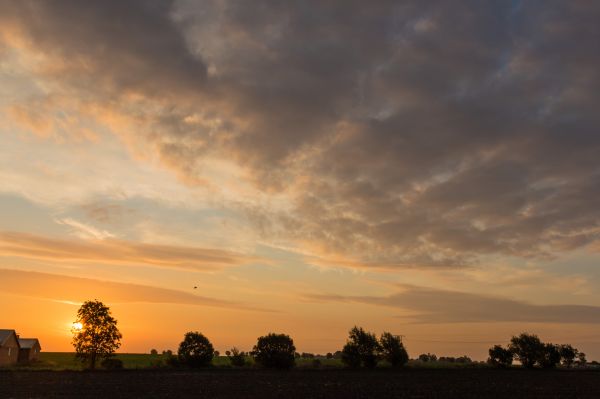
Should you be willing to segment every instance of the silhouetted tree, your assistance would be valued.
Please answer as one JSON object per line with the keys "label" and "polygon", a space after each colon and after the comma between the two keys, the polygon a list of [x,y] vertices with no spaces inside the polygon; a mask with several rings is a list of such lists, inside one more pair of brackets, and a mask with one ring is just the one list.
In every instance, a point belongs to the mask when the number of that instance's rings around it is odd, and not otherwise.
{"label": "silhouetted tree", "polygon": [[158,355],[158,351],[155,349],[151,349],[150,354],[153,355]]}
{"label": "silhouetted tree", "polygon": [[525,368],[533,368],[544,356],[544,352],[545,350],[544,345],[540,340],[537,335],[531,334],[523,333],[518,336],[512,336],[509,348]]}
{"label": "silhouetted tree", "polygon": [[363,367],[368,368],[375,368],[377,364],[377,355],[380,350],[380,345],[375,335],[366,331],[362,328],[356,326],[349,331],[349,338],[342,351],[342,360],[348,367],[355,368]]}
{"label": "silhouetted tree", "polygon": [[409,358],[408,354],[404,346],[400,337],[392,334],[388,332],[384,332],[381,336],[379,340],[381,357],[389,363],[394,367],[401,367],[407,363]]}
{"label": "silhouetted tree", "polygon": [[234,347],[230,350],[226,351],[226,354],[230,361],[231,365],[237,367],[241,367],[245,365],[246,361],[246,356],[245,352],[241,351],[240,352],[238,348]]}
{"label": "silhouetted tree", "polygon": [[162,355],[166,356],[170,356],[169,357],[173,355],[173,354],[172,350],[168,349],[170,350],[164,350],[162,351]]}
{"label": "silhouetted tree", "polygon": [[563,365],[570,368],[573,364],[575,359],[579,353],[577,349],[573,347],[569,344],[563,344],[565,345],[560,345],[559,349],[560,355],[562,362]]}
{"label": "silhouetted tree", "polygon": [[296,349],[290,336],[283,334],[268,333],[268,335],[259,337],[251,353],[254,358],[256,363],[268,368],[288,369],[294,366]]}
{"label": "silhouetted tree", "polygon": [[513,362],[513,355],[514,357],[512,350],[506,349],[499,345],[496,345],[489,349],[489,356],[488,363],[497,367],[502,367],[506,368],[511,366]]}
{"label": "silhouetted tree", "polygon": [[585,366],[587,363],[586,354],[582,352],[579,352],[577,356],[577,365],[581,367]]}
{"label": "silhouetted tree", "polygon": [[418,359],[423,362],[433,362],[438,360],[436,355],[435,354],[427,353],[428,354],[423,354],[419,355]]}
{"label": "silhouetted tree", "polygon": [[560,362],[561,358],[560,352],[558,346],[550,343],[544,343],[543,346],[543,350],[538,362],[542,368],[555,368],[558,363]]}
{"label": "silhouetted tree", "polygon": [[184,335],[184,340],[180,343],[178,351],[178,357],[181,362],[182,363],[190,367],[196,368],[208,366],[212,361],[214,354],[214,348],[209,339],[199,332],[189,332]]}
{"label": "silhouetted tree", "polygon": [[328,359],[332,359],[334,355],[330,352],[329,351],[326,355],[327,360]]}
{"label": "silhouetted tree", "polygon": [[112,356],[116,350],[120,347],[120,340],[122,336],[117,327],[117,322],[112,316],[109,308],[98,300],[84,302],[78,310],[76,319],[74,324],[79,328],[73,328],[73,338],[72,343],[76,352],[76,357],[87,363],[90,369],[95,369],[97,359],[106,359]]}

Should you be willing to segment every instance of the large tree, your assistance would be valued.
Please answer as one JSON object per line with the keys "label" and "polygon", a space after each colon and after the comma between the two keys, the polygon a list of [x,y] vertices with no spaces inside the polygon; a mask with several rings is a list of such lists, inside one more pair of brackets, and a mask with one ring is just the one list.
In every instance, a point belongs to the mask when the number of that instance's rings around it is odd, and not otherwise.
{"label": "large tree", "polygon": [[84,302],[77,312],[77,317],[74,323],[72,343],[75,349],[77,357],[87,364],[90,369],[95,369],[96,363],[98,359],[105,359],[111,357],[120,346],[120,340],[122,336],[117,327],[117,321],[112,316],[109,307],[97,300]]}
{"label": "large tree", "polygon": [[213,345],[206,336],[199,332],[192,332],[185,333],[184,340],[179,344],[178,355],[181,362],[191,367],[195,368],[204,367],[210,365],[215,353]]}
{"label": "large tree", "polygon": [[342,351],[342,362],[351,368],[357,368],[361,367],[370,368],[375,368],[377,364],[377,356],[381,348],[375,334],[370,333],[356,326],[350,330],[348,340]]}
{"label": "large tree", "polygon": [[256,363],[268,368],[284,369],[288,369],[294,366],[295,358],[294,356],[296,348],[291,337],[285,334],[281,334],[269,333],[268,335],[259,337],[251,353]]}
{"label": "large tree", "polygon": [[401,367],[407,363],[409,359],[408,354],[403,344],[400,336],[394,335],[388,332],[384,332],[381,336],[380,341],[380,349],[381,357],[389,363],[393,367]]}

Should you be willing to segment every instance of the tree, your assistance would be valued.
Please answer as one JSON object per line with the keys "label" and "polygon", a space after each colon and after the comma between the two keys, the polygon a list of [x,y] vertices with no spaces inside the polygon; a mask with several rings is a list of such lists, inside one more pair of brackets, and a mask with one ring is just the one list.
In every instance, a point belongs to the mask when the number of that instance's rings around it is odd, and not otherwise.
{"label": "tree", "polygon": [[237,367],[241,367],[245,365],[246,361],[246,353],[242,351],[235,347],[234,347],[229,350],[225,352],[227,357],[228,357],[232,366]]}
{"label": "tree", "polygon": [[540,340],[537,335],[531,334],[523,333],[518,336],[512,336],[509,348],[525,368],[533,368],[544,355],[545,350],[544,345]]}
{"label": "tree", "polygon": [[122,336],[117,327],[117,322],[112,316],[109,308],[98,300],[84,302],[78,310],[76,319],[73,325],[73,338],[72,343],[76,352],[76,357],[80,359],[85,363],[87,362],[90,369],[95,369],[97,360],[110,358],[120,346],[120,340]]}
{"label": "tree", "polygon": [[150,354],[153,355],[158,355],[158,351],[155,349],[151,349]]}
{"label": "tree", "polygon": [[496,345],[489,349],[489,356],[488,363],[497,367],[507,368],[511,366],[513,362],[513,353],[510,349],[506,349],[499,345]]}
{"label": "tree", "polygon": [[381,354],[382,358],[392,365],[392,367],[401,367],[407,363],[409,358],[408,354],[404,346],[400,337],[392,334],[388,332],[384,332],[381,336],[379,341]]}
{"label": "tree", "polygon": [[259,337],[251,353],[254,358],[256,363],[268,368],[284,369],[288,369],[294,366],[295,360],[295,353],[296,349],[292,339],[289,335],[270,333],[268,335]]}
{"label": "tree", "polygon": [[427,353],[428,354],[423,354],[419,355],[418,359],[423,362],[434,362],[438,360],[437,356],[435,354]]}
{"label": "tree", "polygon": [[184,339],[179,345],[178,354],[179,360],[190,367],[197,368],[206,366],[210,364],[213,358],[214,352],[213,344],[200,332],[189,332],[185,334]]}
{"label": "tree", "polygon": [[558,346],[550,343],[545,343],[542,350],[541,355],[538,361],[542,368],[555,368],[558,363],[560,362],[561,358],[560,352]]}
{"label": "tree", "polygon": [[366,331],[362,328],[356,326],[349,331],[349,338],[342,351],[342,360],[348,367],[355,368],[363,367],[368,368],[375,368],[377,364],[377,356],[380,350],[380,345],[375,335]]}
{"label": "tree", "polygon": [[587,363],[586,354],[582,352],[579,352],[577,356],[577,365],[582,367],[586,365]]}
{"label": "tree", "polygon": [[573,363],[579,352],[576,348],[573,347],[569,344],[564,344],[559,347],[560,356],[562,360],[562,364],[567,367],[572,367]]}

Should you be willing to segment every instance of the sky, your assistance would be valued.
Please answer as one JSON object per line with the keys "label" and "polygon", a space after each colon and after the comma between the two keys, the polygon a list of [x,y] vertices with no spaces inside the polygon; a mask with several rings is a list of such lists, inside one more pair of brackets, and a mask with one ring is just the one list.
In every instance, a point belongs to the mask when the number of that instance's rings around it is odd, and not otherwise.
{"label": "sky", "polygon": [[202,331],[221,352],[233,346],[249,351],[258,336],[273,332],[290,334],[300,352],[326,353],[340,350],[354,324],[378,334],[387,331],[402,335],[411,358],[425,352],[485,360],[488,348],[524,331],[538,334],[543,341],[571,344],[600,361],[600,52],[600,3],[579,1],[253,1],[215,0],[135,1],[25,0],[0,4],[0,328],[14,328],[23,336],[38,336],[45,351],[72,351],[70,329],[80,303],[95,298],[109,305],[123,335],[121,352],[176,349],[186,331]]}

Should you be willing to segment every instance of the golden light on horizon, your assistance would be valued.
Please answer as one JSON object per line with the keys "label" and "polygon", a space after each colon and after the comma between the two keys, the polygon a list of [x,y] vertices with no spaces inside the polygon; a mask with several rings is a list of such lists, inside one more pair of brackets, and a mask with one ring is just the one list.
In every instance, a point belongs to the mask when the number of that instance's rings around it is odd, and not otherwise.
{"label": "golden light on horizon", "polygon": [[72,331],[76,332],[80,331],[83,327],[82,323],[78,322],[74,322],[72,325]]}

